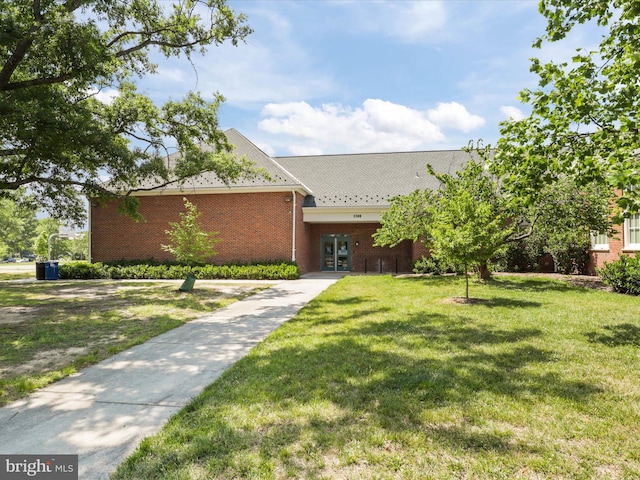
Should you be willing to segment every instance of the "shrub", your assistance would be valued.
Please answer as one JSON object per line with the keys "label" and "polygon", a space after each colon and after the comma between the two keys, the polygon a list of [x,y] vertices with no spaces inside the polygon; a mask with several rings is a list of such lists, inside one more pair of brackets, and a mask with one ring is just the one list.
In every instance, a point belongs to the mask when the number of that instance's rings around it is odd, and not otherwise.
{"label": "shrub", "polygon": [[549,237],[546,251],[551,254],[555,262],[558,272],[565,274],[584,274],[589,260],[590,239],[588,233],[581,231],[573,232],[558,232]]}
{"label": "shrub", "polygon": [[92,264],[85,261],[78,261],[76,262],[72,262],[61,264],[59,266],[59,278],[64,279],[94,279],[109,278],[105,266],[101,263],[94,263]]}
{"label": "shrub", "polygon": [[455,273],[456,271],[454,266],[446,263],[439,259],[432,257],[426,258],[428,257],[421,256],[423,257],[415,262],[413,268],[413,272],[417,274],[425,274],[440,275],[444,273]]}
{"label": "shrub", "polygon": [[640,258],[636,257],[631,257],[627,255],[621,255],[618,260],[610,263],[606,263],[598,272],[602,279],[603,283],[611,287],[615,292],[633,295],[640,295]]}
{"label": "shrub", "polygon": [[160,263],[153,261],[144,261],[134,262],[128,261],[109,264],[80,262],[72,262],[60,265],[59,273],[60,279],[98,279],[102,278],[115,279],[182,279],[190,274],[199,279],[254,279],[275,280],[282,279],[287,280],[299,278],[299,270],[295,263],[283,261],[279,262],[239,265],[198,265],[192,266],[173,263]]}

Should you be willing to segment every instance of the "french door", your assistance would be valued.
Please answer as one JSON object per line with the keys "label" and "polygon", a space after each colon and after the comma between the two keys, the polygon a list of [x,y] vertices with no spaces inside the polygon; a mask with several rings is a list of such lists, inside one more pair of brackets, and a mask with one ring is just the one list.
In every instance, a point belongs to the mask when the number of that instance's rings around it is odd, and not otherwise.
{"label": "french door", "polygon": [[321,253],[321,259],[322,263],[321,268],[322,271],[351,271],[351,239],[349,235],[323,234],[321,241],[322,252]]}

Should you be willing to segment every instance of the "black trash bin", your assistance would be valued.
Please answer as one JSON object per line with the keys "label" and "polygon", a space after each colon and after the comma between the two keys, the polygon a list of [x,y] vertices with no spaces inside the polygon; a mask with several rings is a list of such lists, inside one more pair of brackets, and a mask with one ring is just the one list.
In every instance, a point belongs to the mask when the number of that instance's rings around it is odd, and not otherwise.
{"label": "black trash bin", "polygon": [[59,261],[49,261],[45,263],[45,280],[59,280]]}
{"label": "black trash bin", "polygon": [[44,262],[36,262],[36,280],[45,280],[45,267],[46,263]]}

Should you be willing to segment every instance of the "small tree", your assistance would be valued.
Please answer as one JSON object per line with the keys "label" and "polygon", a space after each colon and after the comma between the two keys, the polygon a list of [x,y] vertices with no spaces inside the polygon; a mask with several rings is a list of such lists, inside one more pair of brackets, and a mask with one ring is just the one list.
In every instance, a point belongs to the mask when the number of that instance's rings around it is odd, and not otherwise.
{"label": "small tree", "polygon": [[172,242],[168,245],[161,245],[162,249],[174,255],[177,261],[191,265],[199,263],[204,263],[206,259],[217,254],[214,248],[221,240],[217,238],[218,232],[206,232],[199,224],[198,219],[201,215],[196,206],[190,202],[185,197],[183,200],[186,211],[179,214],[181,219],[180,222],[169,222],[170,229],[165,231]]}
{"label": "small tree", "polygon": [[69,256],[69,240],[64,238],[57,237],[51,238],[51,250],[49,253],[49,239],[51,235],[59,233],[62,224],[58,220],[51,218],[45,218],[38,221],[38,225],[36,229],[37,236],[34,245],[34,252],[40,260],[46,259],[49,260],[58,259]]}

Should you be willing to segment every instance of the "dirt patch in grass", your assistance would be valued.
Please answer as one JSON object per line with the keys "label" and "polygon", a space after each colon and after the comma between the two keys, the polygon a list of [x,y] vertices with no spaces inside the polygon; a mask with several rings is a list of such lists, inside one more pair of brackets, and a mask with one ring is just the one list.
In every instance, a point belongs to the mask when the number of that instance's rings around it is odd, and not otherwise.
{"label": "dirt patch in grass", "polygon": [[76,370],[88,366],[185,323],[268,287],[269,283],[224,283],[213,281],[198,281],[191,292],[178,291],[182,281],[73,281],[21,283],[0,281],[0,405],[21,397],[55,379],[62,378]]}
{"label": "dirt patch in grass", "polygon": [[468,297],[470,298],[462,297],[450,297],[443,300],[442,303],[447,304],[468,305],[481,304],[489,302],[489,300],[480,298]]}
{"label": "dirt patch in grass", "polygon": [[13,375],[24,375],[33,373],[44,370],[53,370],[64,366],[68,364],[75,358],[88,352],[89,347],[72,347],[67,349],[56,349],[41,351],[36,353],[33,359],[21,365],[15,366],[10,369],[0,369],[0,375],[10,374]]}

